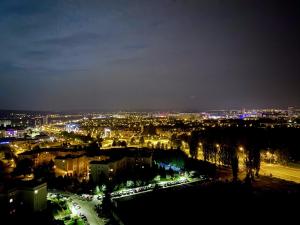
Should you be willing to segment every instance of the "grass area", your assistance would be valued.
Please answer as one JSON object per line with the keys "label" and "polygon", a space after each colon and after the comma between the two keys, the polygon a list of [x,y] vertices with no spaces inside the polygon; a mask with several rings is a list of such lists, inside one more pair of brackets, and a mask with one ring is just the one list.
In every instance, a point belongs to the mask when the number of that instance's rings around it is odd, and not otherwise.
{"label": "grass area", "polygon": [[65,225],[75,225],[75,222],[72,218],[71,220],[65,221],[64,220]]}
{"label": "grass area", "polygon": [[84,221],[82,221],[81,219],[77,221],[77,225],[85,225]]}
{"label": "grass area", "polygon": [[[52,205],[53,210],[52,212],[55,219],[62,219],[68,216],[71,216],[72,213],[68,205],[66,200],[59,199],[55,198],[50,198],[49,200],[53,206]],[[71,224],[73,223],[71,222],[70,222]]]}
{"label": "grass area", "polygon": [[65,211],[64,209],[64,214],[66,215],[70,215],[72,213],[70,209],[69,210],[69,206]]}
{"label": "grass area", "polygon": [[96,195],[103,195],[105,193],[102,191],[97,191],[93,194]]}
{"label": "grass area", "polygon": [[[295,190],[299,191],[300,187],[300,185],[292,181],[290,181],[274,177],[267,176],[260,174],[260,176],[255,178],[254,182],[252,184],[253,188],[259,189],[263,191],[278,190],[290,192],[294,192]],[[221,180],[226,180],[226,179],[230,181],[232,180],[232,172],[230,168],[220,167],[219,166],[217,170],[218,178]],[[246,172],[242,169],[241,168],[238,174],[238,178],[241,182],[242,181],[244,180],[246,176]]]}
{"label": "grass area", "polygon": [[186,176],[174,176],[176,177],[166,178],[162,178],[161,177],[160,182],[166,182],[177,181],[183,178],[185,178],[190,181],[191,181],[191,178]]}
{"label": "grass area", "polygon": [[84,221],[80,218],[78,216],[74,216],[76,217],[73,217],[67,220],[64,220],[65,225],[85,225]]}
{"label": "grass area", "polygon": [[292,168],[298,168],[299,170],[300,166],[300,163],[288,163],[288,166]]}
{"label": "grass area", "polygon": [[49,199],[53,206],[53,214],[56,220],[57,219],[63,220],[65,225],[85,225],[84,221],[79,217],[77,216],[73,216],[68,203],[67,200],[59,199],[55,198],[51,198]]}

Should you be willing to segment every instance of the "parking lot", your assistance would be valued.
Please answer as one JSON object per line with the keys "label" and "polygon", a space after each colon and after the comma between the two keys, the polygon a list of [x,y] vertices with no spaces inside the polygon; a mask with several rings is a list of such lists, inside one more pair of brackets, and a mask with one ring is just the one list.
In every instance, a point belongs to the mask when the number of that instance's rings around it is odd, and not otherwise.
{"label": "parking lot", "polygon": [[[95,209],[101,207],[103,196],[102,194],[96,195],[83,194],[81,195],[76,194],[67,192],[63,192],[56,190],[49,190],[48,195],[49,200],[61,199],[65,201],[68,206],[69,211],[70,211],[69,215],[64,214],[59,219],[67,219],[75,218],[76,220],[83,221],[84,225],[100,225],[105,224],[109,221],[104,218],[100,218],[97,213]],[[175,180],[160,181],[154,184],[149,184],[145,186],[132,188],[127,188],[117,191],[111,193],[111,200],[144,193],[152,191],[156,189],[161,189],[173,187],[187,184],[206,180],[208,178],[201,176],[196,178],[186,177],[181,177]]]}
{"label": "parking lot", "polygon": [[79,218],[79,221],[83,221],[84,225],[99,225],[106,224],[106,220],[102,218],[99,218],[97,213],[95,210],[95,206],[97,205],[101,205],[102,201],[102,198],[97,196],[89,195],[80,195],[51,190],[48,194],[48,199],[50,200],[57,199],[61,199],[65,200],[70,210],[70,214],[68,215],[64,215],[64,218],[60,217],[60,219],[64,219],[64,221],[68,221],[68,220],[73,218],[78,220]]}
{"label": "parking lot", "polygon": [[201,176],[197,178],[187,178],[183,177],[179,179],[172,181],[165,181],[159,182],[156,184],[148,184],[150,185],[135,188],[120,190],[122,191],[118,191],[111,193],[111,198],[113,199],[120,198],[137,194],[141,194],[147,192],[152,191],[156,188],[166,188],[175,186],[185,184],[202,181],[206,180],[207,178],[203,176]]}

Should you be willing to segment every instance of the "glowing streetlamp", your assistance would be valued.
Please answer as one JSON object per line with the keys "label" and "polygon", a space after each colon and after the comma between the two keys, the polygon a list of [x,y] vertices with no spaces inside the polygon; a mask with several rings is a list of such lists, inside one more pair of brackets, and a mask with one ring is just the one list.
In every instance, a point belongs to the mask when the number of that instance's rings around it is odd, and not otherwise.
{"label": "glowing streetlamp", "polygon": [[221,164],[220,157],[219,152],[220,154],[220,146],[221,145],[217,144],[215,145],[217,149],[216,148],[217,152],[215,154],[215,164],[217,164],[217,158],[218,160],[219,166]]}
{"label": "glowing streetlamp", "polygon": [[267,156],[267,161],[268,159],[270,164],[271,164],[272,154],[272,152],[271,154],[268,150],[266,154]]}

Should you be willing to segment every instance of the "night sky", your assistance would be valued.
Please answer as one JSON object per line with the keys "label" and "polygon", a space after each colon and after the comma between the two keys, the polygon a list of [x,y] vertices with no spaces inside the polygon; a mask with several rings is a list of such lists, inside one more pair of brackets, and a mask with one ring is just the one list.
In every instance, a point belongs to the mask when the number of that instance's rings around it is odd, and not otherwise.
{"label": "night sky", "polygon": [[201,0],[33,0],[0,0],[0,109],[52,110],[179,110],[183,111],[202,110],[300,106],[300,1],[250,0],[231,1]]}

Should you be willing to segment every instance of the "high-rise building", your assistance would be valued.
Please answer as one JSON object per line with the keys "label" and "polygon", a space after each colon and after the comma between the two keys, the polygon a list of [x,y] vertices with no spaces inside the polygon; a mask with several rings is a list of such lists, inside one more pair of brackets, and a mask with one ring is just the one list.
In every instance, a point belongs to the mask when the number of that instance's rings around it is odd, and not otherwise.
{"label": "high-rise building", "polygon": [[19,188],[19,193],[20,205],[23,210],[33,212],[37,212],[42,211],[47,208],[47,184],[45,183],[40,183],[40,184],[32,182],[32,183],[23,186]]}
{"label": "high-rise building", "polygon": [[49,121],[47,120],[49,120],[48,115],[47,115],[43,117],[43,125],[47,125]]}
{"label": "high-rise building", "polygon": [[0,126],[7,127],[7,126],[11,126],[11,121],[9,120],[0,120]]}
{"label": "high-rise building", "polygon": [[104,136],[102,137],[107,138],[111,137],[111,129],[107,128],[104,128]]}
{"label": "high-rise building", "polygon": [[288,107],[288,115],[289,117],[293,117],[295,114],[295,108],[293,107]]}
{"label": "high-rise building", "polygon": [[75,133],[79,131],[79,125],[75,123],[68,123],[67,125],[66,123],[65,129],[68,133],[73,132]]}
{"label": "high-rise building", "polygon": [[45,182],[31,181],[26,181],[13,186],[14,187],[9,187],[4,185],[0,186],[0,209],[1,213],[11,215],[18,214],[26,212],[31,213],[43,211],[47,208],[47,185]]}

